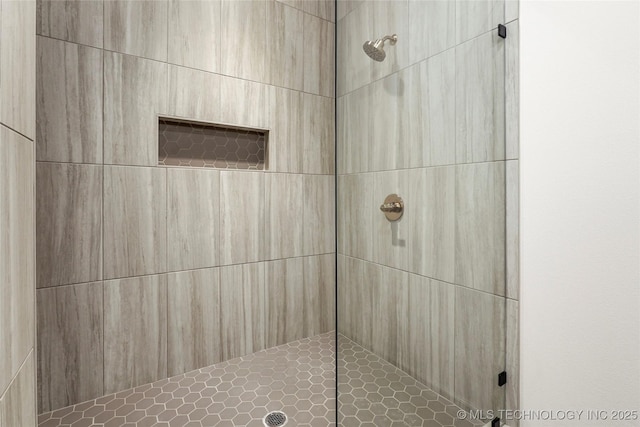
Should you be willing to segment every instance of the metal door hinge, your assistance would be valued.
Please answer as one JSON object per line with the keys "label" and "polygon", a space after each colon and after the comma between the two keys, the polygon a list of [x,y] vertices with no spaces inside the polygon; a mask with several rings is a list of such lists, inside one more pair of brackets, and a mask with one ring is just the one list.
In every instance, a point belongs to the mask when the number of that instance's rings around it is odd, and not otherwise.
{"label": "metal door hinge", "polygon": [[498,384],[500,387],[504,386],[507,382],[507,373],[508,372],[504,371],[498,374]]}
{"label": "metal door hinge", "polygon": [[499,24],[498,27],[498,33],[499,37],[503,38],[504,40],[507,36],[507,29],[505,25]]}

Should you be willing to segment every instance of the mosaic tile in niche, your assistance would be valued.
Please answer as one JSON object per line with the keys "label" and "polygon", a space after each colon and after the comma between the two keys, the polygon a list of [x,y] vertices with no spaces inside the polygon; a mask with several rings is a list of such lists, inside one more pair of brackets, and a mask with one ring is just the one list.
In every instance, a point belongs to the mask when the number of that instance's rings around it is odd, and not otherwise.
{"label": "mosaic tile in niche", "polygon": [[264,170],[266,166],[267,131],[233,128],[219,125],[188,122],[170,119],[160,118],[158,136],[159,164],[167,166],[205,167],[227,169]]}

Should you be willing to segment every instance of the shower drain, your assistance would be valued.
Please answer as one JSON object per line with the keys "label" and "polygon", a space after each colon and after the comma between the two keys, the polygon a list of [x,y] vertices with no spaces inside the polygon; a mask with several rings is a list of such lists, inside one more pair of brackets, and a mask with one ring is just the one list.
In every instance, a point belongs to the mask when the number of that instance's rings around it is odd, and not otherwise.
{"label": "shower drain", "polygon": [[263,420],[265,427],[277,427],[284,426],[287,421],[286,415],[282,412],[278,411],[274,411],[266,415]]}

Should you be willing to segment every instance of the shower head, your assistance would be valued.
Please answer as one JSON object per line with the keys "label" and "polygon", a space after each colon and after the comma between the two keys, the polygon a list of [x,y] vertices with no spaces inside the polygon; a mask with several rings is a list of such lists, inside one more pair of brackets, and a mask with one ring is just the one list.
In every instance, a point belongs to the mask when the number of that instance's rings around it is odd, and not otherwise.
{"label": "shower head", "polygon": [[392,46],[396,44],[398,35],[394,34],[390,36],[386,36],[381,39],[378,39],[374,41],[366,41],[363,45],[363,49],[366,54],[371,58],[376,61],[381,62],[385,59],[386,55],[384,49],[384,45],[385,41],[389,40]]}

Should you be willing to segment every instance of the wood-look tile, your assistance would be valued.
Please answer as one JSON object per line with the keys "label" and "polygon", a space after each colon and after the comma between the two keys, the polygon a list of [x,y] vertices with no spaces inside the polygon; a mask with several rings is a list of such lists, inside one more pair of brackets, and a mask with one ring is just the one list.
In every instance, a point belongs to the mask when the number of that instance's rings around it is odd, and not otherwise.
{"label": "wood-look tile", "polygon": [[[406,215],[406,209],[420,206],[418,201],[410,199],[406,185],[409,181],[404,177],[410,172],[406,171],[386,171],[373,174],[366,178],[371,184],[372,189],[370,190],[372,199],[365,214],[370,217],[369,222],[371,226],[370,238],[372,255],[371,260],[379,264],[404,270],[408,270],[409,258],[409,240],[412,234],[417,233],[420,229],[411,229],[409,222],[413,215]],[[405,212],[399,220],[391,222],[387,220],[383,212],[378,209],[389,194],[397,194],[403,199],[405,206]]]}
{"label": "wood-look tile", "polygon": [[483,33],[497,28],[499,24],[504,24],[505,10],[505,0],[487,0],[483,1],[469,0],[455,0],[456,21],[456,44],[463,43]]}
{"label": "wood-look tile", "polygon": [[220,251],[222,265],[259,261],[264,259],[264,220],[265,210],[264,193],[265,183],[264,174],[253,172],[242,172],[222,171],[220,185]]}
{"label": "wood-look tile", "polygon": [[433,390],[447,397],[452,397],[454,393],[454,313],[455,295],[454,286],[424,277],[411,274],[409,278],[407,327],[408,333],[404,335],[408,341],[398,348],[406,352],[399,356],[400,367],[421,382],[427,385]]}
{"label": "wood-look tile", "polygon": [[[264,129],[268,126],[269,114],[266,107],[270,105],[268,100],[269,92],[269,86],[251,81],[228,77],[221,77],[220,106],[220,116],[223,123],[244,127],[255,127]],[[246,3],[246,1],[242,1],[238,3]]]}
{"label": "wood-look tile", "polygon": [[335,178],[330,175],[304,175],[303,209],[304,231],[303,253],[306,255],[323,254],[335,252]]}
{"label": "wood-look tile", "polygon": [[167,267],[169,271],[175,271],[216,266],[219,262],[220,220],[219,195],[220,175],[219,171],[176,168],[168,168],[167,173]]}
{"label": "wood-look tile", "polygon": [[[405,73],[408,102],[407,113],[409,117],[407,143],[409,152],[408,161],[408,167],[416,167],[455,164],[455,55],[453,50],[449,50],[409,68]],[[447,2],[435,2],[445,4]]]}
{"label": "wood-look tile", "polygon": [[338,231],[337,235],[339,251],[343,254],[366,260],[373,260],[373,214],[382,202],[374,200],[375,175],[371,174],[342,175],[338,177],[338,208],[337,215]]}
{"label": "wood-look tile", "polygon": [[103,288],[102,282],[37,290],[38,346],[38,413],[47,412],[102,396],[103,391]]}
{"label": "wood-look tile", "polygon": [[168,316],[168,334],[167,339],[168,353],[167,364],[168,376],[178,375],[182,373],[212,365],[222,361],[220,339],[220,295],[219,272],[217,268],[167,274]]}
{"label": "wood-look tile", "polygon": [[409,146],[409,115],[408,104],[410,97],[415,95],[407,85],[408,72],[404,71],[389,76],[370,85],[371,94],[369,148],[369,158],[368,171],[375,171],[391,170],[409,167]]}
{"label": "wood-look tile", "polygon": [[38,162],[36,166],[36,200],[37,212],[36,217],[37,249],[36,280],[38,288],[76,283],[92,282],[102,279],[102,210],[103,172],[101,166],[73,164],[47,163]]}
{"label": "wood-look tile", "polygon": [[163,61],[167,61],[168,27],[168,1],[140,0],[120,0],[116,1],[104,0],[104,48],[112,51]]}
{"label": "wood-look tile", "polygon": [[105,52],[104,66],[104,163],[111,164],[154,166],[158,164],[158,115],[166,114],[168,99],[167,83],[169,78],[166,64],[111,52]]}
{"label": "wood-look tile", "polygon": [[519,222],[519,161],[506,161],[506,245],[506,297],[519,300],[520,288],[520,257]]}
{"label": "wood-look tile", "polygon": [[36,124],[35,113],[36,69],[36,38],[35,34],[36,6],[36,1],[17,1],[3,0],[1,6],[2,10],[0,16],[0,34],[2,42],[2,48],[0,52],[0,98],[0,122],[31,140],[35,139],[35,128]]}
{"label": "wood-look tile", "polygon": [[[504,159],[505,153],[505,42],[495,32],[491,32],[455,47],[456,61],[456,158],[458,163],[478,162]],[[483,2],[470,2],[477,4],[486,4]]]}
{"label": "wood-look tile", "polygon": [[369,18],[372,23],[372,33],[363,39],[359,40],[360,48],[359,54],[362,55],[362,44],[366,40],[373,40],[388,35],[397,34],[398,41],[394,47],[389,42],[385,43],[386,59],[382,62],[376,62],[364,55],[370,64],[371,74],[371,81],[374,81],[403,69],[409,65],[409,47],[415,36],[410,32],[409,23],[408,1],[386,0],[379,0],[381,1],[366,2],[363,8],[369,8]]}
{"label": "wood-look tile", "polygon": [[506,159],[512,159],[519,158],[519,136],[520,132],[519,125],[519,93],[520,89],[519,84],[519,21],[515,21],[507,24],[507,38],[505,41],[505,53],[506,61],[505,76],[506,142]]}
{"label": "wood-look tile", "polygon": [[[267,49],[269,53],[266,64],[268,72],[269,82],[274,85],[302,91],[304,87],[305,70],[307,50],[304,50],[305,40],[301,36],[305,30],[305,14],[299,10],[287,6],[277,1],[267,3],[267,40]],[[312,49],[312,56],[317,57],[324,50]]]}
{"label": "wood-look tile", "polygon": [[372,310],[371,295],[372,289],[369,282],[365,284],[365,262],[359,259],[340,255],[337,264],[338,278],[337,290],[338,294],[338,315],[337,320],[339,332],[366,348],[371,348],[372,337],[371,332]]}
{"label": "wood-look tile", "polygon": [[303,207],[304,176],[297,174],[265,174],[265,226],[264,230],[265,240],[264,255],[265,259],[279,259],[299,256],[303,255],[303,232],[305,225],[301,214]]}
{"label": "wood-look tile", "polygon": [[502,408],[505,402],[505,390],[497,385],[495,374],[505,370],[505,299],[474,290],[456,286],[455,293],[455,386],[454,401],[461,406],[484,410]]}
{"label": "wood-look tile", "polygon": [[265,331],[266,327],[265,304],[266,299],[265,292],[265,267],[263,262],[220,267],[220,321],[222,356],[222,360],[227,360],[255,352],[265,348]]}
{"label": "wood-look tile", "polygon": [[166,271],[167,266],[166,237],[167,220],[166,213],[166,170],[158,168],[146,168],[109,166],[104,169],[104,278],[128,277],[137,275],[152,274]]}
{"label": "wood-look tile", "polygon": [[306,13],[322,18],[324,20],[333,22],[335,18],[335,1],[329,0],[303,0],[299,2],[302,8]]}
{"label": "wood-look tile", "polygon": [[372,107],[371,86],[365,86],[338,99],[338,112],[337,116],[338,124],[337,146],[339,173],[354,173],[365,172],[369,170],[369,153],[371,141],[371,111]]}
{"label": "wood-look tile", "polygon": [[334,52],[335,46],[334,40],[335,34],[335,27],[333,23],[313,16],[305,13],[304,18],[304,51],[304,90],[307,92],[328,97],[334,97],[335,73],[335,56]]}
{"label": "wood-look tile", "polygon": [[37,127],[36,150],[37,160],[82,163],[102,163],[102,126],[103,104],[103,55],[101,50],[43,37],[37,37]]}
{"label": "wood-look tile", "polygon": [[6,391],[0,400],[0,426],[4,427],[23,426],[36,426],[37,420],[35,408],[36,404],[35,399],[35,357],[32,350],[24,361],[15,379],[11,385]]}
{"label": "wood-look tile", "polygon": [[155,275],[104,282],[104,393],[107,394],[126,389],[167,377],[167,278],[163,275]]}
{"label": "wood-look tile", "polygon": [[414,64],[426,58],[430,57],[454,46],[455,42],[455,1],[421,0],[409,0],[408,8],[409,24],[409,33],[412,39],[408,40],[409,46],[409,53],[410,63]]}
{"label": "wood-look tile", "polygon": [[364,41],[377,37],[374,33],[372,21],[370,17],[370,2],[363,2],[361,6],[355,9],[339,21],[337,29],[336,58],[338,64],[336,82],[339,96],[346,94],[371,82],[371,74],[372,60],[364,53],[362,48]]}
{"label": "wood-look tile", "polygon": [[[408,273],[371,263],[365,263],[363,287],[370,287],[371,297],[371,322],[364,328],[372,330],[367,335],[371,335],[371,351],[377,355],[393,364],[397,364],[398,352],[398,344],[402,342],[402,337],[406,335],[406,315],[408,307]],[[366,305],[366,299],[361,304]]]}
{"label": "wood-look tile", "polygon": [[304,312],[303,337],[311,337],[316,335],[334,330],[336,323],[335,303],[336,287],[336,278],[335,274],[336,270],[336,259],[335,254],[328,254],[324,255],[304,257]]}
{"label": "wood-look tile", "polygon": [[337,19],[340,20],[342,19],[353,10],[360,6],[363,2],[363,0],[338,0],[336,5],[337,11]]}
{"label": "wood-look tile", "polygon": [[520,0],[505,0],[505,22],[511,22],[519,18],[519,8]]}
{"label": "wood-look tile", "polygon": [[[519,313],[519,302],[507,298],[506,303],[507,320],[506,329],[506,368],[508,379],[506,386],[506,400],[505,409],[514,411],[520,409],[519,397],[520,395],[520,378],[519,374],[520,368],[520,360]],[[519,426],[519,420],[509,420],[510,425]]]}
{"label": "wood-look tile", "polygon": [[270,105],[269,112],[268,166],[269,170],[276,172],[283,172],[298,173],[302,172],[304,151],[303,142],[304,135],[302,105],[302,92],[271,86],[269,98]]}
{"label": "wood-look tile", "polygon": [[460,165],[456,167],[455,249],[455,283],[498,295],[506,295],[505,271],[505,167],[504,162],[474,164]]}
{"label": "wood-look tile", "polygon": [[303,172],[310,174],[333,174],[335,170],[335,143],[334,139],[335,131],[334,118],[335,104],[333,99],[309,94],[302,94],[303,100],[304,143],[303,148]]}
{"label": "wood-look tile", "polygon": [[193,120],[198,120],[206,122],[220,122],[222,119],[220,100],[221,77],[219,75],[203,71],[183,67],[173,66],[169,66],[169,95],[168,112],[170,116],[175,116]]}
{"label": "wood-look tile", "polygon": [[226,23],[222,27],[220,39],[224,41],[221,45],[221,72],[226,75],[261,82],[267,82],[267,73],[266,68],[267,58],[272,52],[267,52],[266,31],[266,11],[268,2],[261,0],[247,0],[243,1],[227,0],[222,0],[221,15],[221,22]]}
{"label": "wood-look tile", "polygon": [[35,333],[35,274],[34,270],[35,240],[34,224],[35,220],[35,152],[33,143],[22,136],[0,124],[0,193],[3,208],[0,217],[0,290],[0,344],[0,383],[0,393],[5,390],[34,345]]}
{"label": "wood-look tile", "polygon": [[102,48],[103,44],[103,1],[51,0],[41,0],[36,2],[37,6],[36,27],[37,34],[70,42]]}
{"label": "wood-look tile", "polygon": [[221,0],[195,1],[169,0],[168,51],[168,63],[214,72],[220,72],[220,47],[223,42],[221,38]]}
{"label": "wood-look tile", "polygon": [[267,322],[265,335],[267,348],[303,338],[305,309],[304,302],[304,277],[303,273],[304,263],[303,258],[291,258],[280,260],[265,262],[265,276],[266,316]]}

